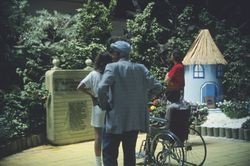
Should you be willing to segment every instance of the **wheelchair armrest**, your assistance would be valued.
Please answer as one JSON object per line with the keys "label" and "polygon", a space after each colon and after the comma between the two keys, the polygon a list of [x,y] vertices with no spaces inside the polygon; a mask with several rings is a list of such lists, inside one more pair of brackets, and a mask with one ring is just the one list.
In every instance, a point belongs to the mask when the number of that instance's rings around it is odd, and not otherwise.
{"label": "wheelchair armrest", "polygon": [[168,120],[166,119],[155,117],[150,116],[149,120],[150,118],[150,121],[155,121],[159,123],[163,123],[166,124],[168,123]]}

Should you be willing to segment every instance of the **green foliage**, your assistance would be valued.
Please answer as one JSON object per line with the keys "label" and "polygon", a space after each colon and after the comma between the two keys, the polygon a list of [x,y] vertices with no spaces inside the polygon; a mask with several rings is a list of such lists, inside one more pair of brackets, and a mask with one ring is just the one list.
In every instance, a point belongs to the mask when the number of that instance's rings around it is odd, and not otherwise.
{"label": "green foliage", "polygon": [[171,104],[162,96],[160,96],[151,100],[153,101],[151,102],[148,109],[150,116],[162,118],[165,118],[166,110],[166,109],[168,105],[169,104]]}
{"label": "green foliage", "polygon": [[151,111],[150,114],[150,115],[154,117],[165,118],[166,110],[166,108],[162,106],[157,106],[156,109]]}
{"label": "green foliage", "polygon": [[227,36],[223,36],[221,40],[224,40],[224,46],[225,48],[224,53],[225,57],[229,63],[225,66],[225,72],[224,77],[223,84],[225,88],[226,99],[236,99],[241,100],[242,98],[249,99],[250,95],[250,87],[249,83],[250,79],[250,57],[247,57],[250,51],[249,46],[250,41],[250,37],[248,36],[241,36],[238,29],[232,28],[227,31]]}
{"label": "green foliage", "polygon": [[213,16],[209,14],[207,10],[203,9],[199,11],[195,14],[193,11],[193,7],[187,6],[179,16],[175,24],[176,25],[177,33],[173,34],[173,37],[170,38],[165,45],[165,47],[168,53],[173,49],[176,48],[180,49],[183,54],[185,54],[190,46],[199,30],[203,28],[208,28],[221,52],[223,53],[228,63],[225,67],[225,72],[224,77],[222,81],[224,87],[225,99],[231,99],[240,100],[243,98],[249,98],[250,94],[250,86],[248,83],[250,80],[250,66],[247,64],[250,64],[250,58],[246,56],[249,52],[249,46],[250,40],[249,36],[242,36],[237,28],[228,28],[225,21],[221,21],[217,19]]}
{"label": "green foliage", "polygon": [[0,116],[0,130],[1,128],[0,137],[1,143],[3,143],[10,139],[16,138],[33,133],[45,132],[45,116],[46,110],[45,112],[44,104],[46,97],[47,93],[42,84],[42,88],[40,84],[30,82],[30,83],[26,84],[23,91],[18,91],[20,90],[12,91],[7,93],[1,92],[0,94],[1,98],[0,111],[1,109]]}
{"label": "green foliage", "polygon": [[151,74],[155,76],[156,78],[162,82],[163,85],[164,83],[165,76],[169,69],[165,67],[163,67],[151,66],[150,70]]}
{"label": "green foliage", "polygon": [[108,18],[109,10],[105,8],[105,6],[97,2],[91,2],[83,5],[83,8],[80,8],[75,16],[70,16],[65,14],[61,14],[56,12],[50,14],[47,10],[38,11],[36,16],[30,16],[24,24],[25,30],[21,35],[19,45],[17,46],[16,53],[17,58],[22,62],[17,71],[23,79],[24,84],[25,84],[31,81],[38,82],[43,82],[44,73],[51,68],[51,63],[53,58],[57,58],[60,60],[62,69],[77,69],[85,67],[84,61],[88,58],[94,60],[97,54],[105,50],[104,43],[108,39],[111,29],[111,23]]}
{"label": "green foliage", "polygon": [[10,139],[22,136],[24,136],[26,131],[28,127],[26,121],[28,117],[27,112],[24,111],[25,108],[22,104],[22,99],[20,93],[16,92],[12,92],[14,93],[8,93],[6,94],[2,93],[2,105],[0,115],[0,131],[1,129],[0,136],[0,142],[3,143]]}
{"label": "green foliage", "polygon": [[[13,61],[19,66],[16,70],[23,82],[18,92],[6,92],[1,103],[1,131],[3,131],[0,139],[5,140],[10,138],[14,138],[32,133],[44,131],[45,129],[45,120],[46,118],[44,105],[47,94],[47,92],[44,87],[44,78],[45,72],[51,68],[52,59],[57,58],[61,61],[60,67],[64,69],[79,69],[85,67],[84,61],[88,58],[94,60],[96,55],[106,50],[104,43],[108,39],[111,29],[111,23],[108,17],[109,10],[106,9],[105,6],[100,3],[94,2],[88,2],[78,12],[74,17],[66,14],[61,14],[57,12],[50,13],[46,10],[38,11],[36,15],[27,17],[24,23],[22,24],[19,39],[13,51]],[[94,14],[96,16],[90,20],[90,16]],[[84,26],[91,26],[91,30]]]}
{"label": "green foliage", "polygon": [[[167,71],[170,69],[171,65],[168,61],[171,54],[174,49],[178,48],[183,54],[187,51],[191,44],[194,38],[193,35],[197,33],[197,29],[194,25],[193,11],[192,7],[186,7],[180,15],[172,15],[173,18],[169,18],[168,24],[163,28],[158,24],[156,19],[152,18],[151,14],[154,3],[149,3],[142,13],[138,13],[133,20],[128,20],[127,25],[128,37],[131,42],[133,46],[133,50],[132,59],[138,62],[140,62],[147,66],[154,75],[161,80],[163,80]],[[160,36],[164,33],[171,31],[171,35],[165,44],[160,44],[159,40]]]}
{"label": "green foliage", "polygon": [[[223,20],[221,21],[210,15],[208,11],[204,9],[200,10],[197,15],[192,14],[190,5],[184,9],[182,14],[177,18],[183,18],[177,21],[181,21],[179,25],[183,27],[178,30],[181,32],[179,40],[178,38],[179,34],[175,35],[174,39],[171,43],[177,44],[185,54],[188,48],[186,44],[191,45],[192,38],[188,37],[190,35],[195,36],[194,31],[198,32],[199,29],[205,28],[209,29],[209,30],[212,35],[215,42],[220,50],[223,54],[228,63],[225,67],[224,77],[222,81],[225,91],[225,98],[228,99],[240,100],[243,98],[249,98],[250,94],[250,86],[248,83],[250,80],[250,74],[249,76],[250,68],[249,64],[250,62],[250,58],[246,56],[250,51],[248,46],[250,42],[249,36],[242,36],[237,28],[231,27],[227,27],[226,23],[227,22]],[[183,31],[180,29],[185,29],[188,31]],[[194,20],[190,22],[191,18]],[[184,16],[187,19],[183,19]],[[181,22],[184,21],[184,23]]]}
{"label": "green foliage", "polygon": [[[182,101],[182,105],[186,107],[184,108],[190,109],[190,116],[189,123],[191,124],[200,125],[206,121],[207,119],[208,113],[208,109],[206,104],[204,103],[194,103]],[[162,118],[165,118],[165,116],[167,108],[171,103],[165,98],[164,94],[163,94],[157,98],[154,98],[152,101],[149,106],[149,110],[150,116]]]}
{"label": "green foliage", "polygon": [[250,108],[250,102],[248,101],[227,101],[225,100],[222,102],[217,103],[217,105],[221,110],[224,113],[230,118],[235,119],[239,118],[243,118],[249,115],[248,112]]}
{"label": "green foliage", "polygon": [[[151,18],[151,12],[153,7],[153,3],[150,3],[144,10],[142,13],[138,13],[134,19],[127,21],[127,25],[128,37],[133,46],[133,50],[132,59],[142,63],[149,67],[151,72],[161,80],[163,80],[166,72],[171,67],[171,63],[168,62],[169,57],[174,49],[178,48],[184,57],[199,31],[201,29],[207,28],[211,33],[217,45],[225,57],[229,64],[225,66],[225,73],[222,81],[225,91],[224,91],[226,99],[236,99],[249,98],[250,94],[250,84],[247,83],[250,81],[250,58],[247,56],[250,50],[248,46],[250,42],[249,36],[242,36],[237,28],[229,28],[224,20],[220,21],[213,16],[205,9],[196,9],[192,6],[187,6],[179,13],[172,10],[172,14],[170,14],[167,23],[162,29],[155,19]],[[166,36],[162,33],[170,33],[169,37],[164,44],[159,44],[159,40],[158,36]],[[157,27],[155,28],[148,28],[150,27]]]}
{"label": "green foliage", "polygon": [[[101,2],[95,1],[89,1],[85,4],[83,4],[83,7],[77,10],[76,19],[75,25],[77,30],[76,32],[77,36],[77,39],[83,43],[88,44],[92,43],[93,42],[98,43],[105,44],[107,40],[110,36],[110,33],[112,29],[110,18],[110,10],[105,7]],[[113,1],[112,2],[110,6],[111,10],[114,5],[115,5]]]}
{"label": "green foliage", "polygon": [[60,56],[59,57],[61,63],[60,67],[64,69],[81,69],[85,67],[86,67],[85,60],[89,58],[93,60],[94,62],[95,57],[101,52],[105,51],[106,49],[104,45],[102,44],[95,43],[91,43],[88,45],[82,45],[78,42],[74,41],[71,41],[73,42],[68,44],[68,46],[65,42],[64,49],[64,53]]}
{"label": "green foliage", "polygon": [[48,12],[44,10],[37,12],[38,16],[30,16],[27,20],[24,25],[26,27],[25,31],[21,35],[19,44],[17,48],[16,53],[17,58],[20,58],[22,62],[22,66],[20,65],[17,71],[23,79],[24,84],[25,84],[31,81],[36,82],[42,82],[43,80],[42,78],[44,74],[51,66],[51,62],[54,57],[60,57],[64,52],[64,45],[70,45],[71,41],[70,39],[74,36],[70,31],[71,29],[71,17],[68,15],[63,15],[56,12],[52,14],[48,13]]}
{"label": "green foliage", "polygon": [[111,15],[113,14],[115,13],[113,13],[116,7],[118,2],[117,1],[119,0],[110,0],[108,9],[109,9]]}
{"label": "green foliage", "polygon": [[0,31],[1,31],[0,35],[1,53],[7,57],[5,58],[10,58],[9,56],[11,47],[16,43],[18,39],[18,35],[22,32],[22,26],[21,26],[27,14],[27,9],[28,7],[27,0],[10,0],[8,1],[1,1],[0,4],[0,26]]}
{"label": "green foliage", "polygon": [[[168,58],[168,60],[172,53],[173,49],[178,49],[182,55],[183,58],[194,40],[195,35],[198,33],[197,17],[194,12],[193,10],[194,10],[192,6],[186,6],[181,13],[171,16],[174,17],[169,19],[173,20],[166,25],[165,26],[171,31],[171,35],[167,41],[164,45],[164,52]],[[165,64],[169,67],[171,65],[167,64]]]}
{"label": "green foliage", "polygon": [[15,61],[15,58],[13,49],[14,45],[18,42],[19,35],[22,33],[23,27],[21,26],[23,23],[27,14],[27,9],[28,5],[26,0],[10,0],[8,1],[1,1],[0,4],[0,46],[0,77],[4,79],[2,81],[1,79],[0,88],[0,140],[1,144],[8,140],[19,136],[23,136],[28,127],[27,128],[26,122],[27,116],[26,112],[23,112],[25,106],[22,105],[22,101],[21,96],[19,92],[14,91],[10,93],[6,93],[4,90],[10,89],[17,86],[15,84],[19,83],[17,76],[15,72],[15,68],[19,61]]}
{"label": "green foliage", "polygon": [[241,128],[246,129],[250,129],[250,119],[248,119],[244,122],[243,123]]}
{"label": "green foliage", "polygon": [[[52,67],[51,61],[54,57],[60,59],[61,63],[60,67],[64,69],[77,69],[85,67],[84,61],[88,58],[94,60],[95,56],[100,52],[106,50],[106,45],[112,29],[111,22],[111,12],[113,12],[117,4],[117,0],[112,0],[107,9],[101,2],[93,1],[86,1],[74,16],[62,14],[56,12],[50,13],[44,10],[38,11],[36,15],[27,17],[26,11],[28,6],[27,0],[0,1],[0,23],[5,26],[0,26],[0,31],[5,33],[0,33],[0,59],[1,75],[8,71],[12,71],[17,67],[17,72],[24,83],[19,85],[21,90],[9,92],[0,92],[0,131],[1,129],[0,141],[21,136],[28,133],[41,131],[45,129],[45,116],[44,105],[47,92],[43,86],[45,72]],[[243,98],[248,99],[250,95],[250,59],[247,55],[250,50],[249,44],[250,40],[249,36],[242,36],[238,28],[228,27],[226,21],[217,19],[206,10],[187,6],[180,12],[173,6],[169,6],[169,12],[164,25],[160,25],[152,15],[154,3],[147,3],[150,1],[144,1],[139,3],[148,4],[142,13],[137,13],[135,18],[127,21],[127,38],[131,43],[133,47],[133,51],[131,56],[133,60],[145,64],[158,79],[163,80],[167,71],[171,68],[171,64],[168,59],[174,49],[178,48],[184,56],[194,39],[200,29],[207,28],[211,33],[216,43],[228,62],[226,66],[223,81],[225,96],[228,99],[232,99],[239,100]],[[246,104],[237,102],[229,106],[222,106],[228,116],[235,118],[246,116],[245,108]],[[195,122],[202,123],[206,117],[207,111],[205,107],[197,107],[197,114],[193,117]],[[12,74],[8,73],[5,78],[5,84],[8,86],[12,84]],[[160,115],[164,111],[164,107],[158,107],[155,113]],[[165,43],[161,43],[166,35]]]}
{"label": "green foliage", "polygon": [[45,86],[43,82],[42,84],[33,82],[30,82],[24,86],[24,90],[22,91],[21,92],[21,96],[23,100],[23,104],[25,107],[25,111],[27,112],[28,116],[27,122],[28,128],[28,133],[32,133],[45,132],[46,118],[46,111],[44,105],[45,102],[47,97],[47,90],[45,90]]}
{"label": "green foliage", "polygon": [[189,103],[190,105],[191,113],[190,120],[190,124],[200,125],[204,123],[207,119],[208,113],[208,109],[206,104],[204,103]]}
{"label": "green foliage", "polygon": [[16,68],[18,62],[15,62],[15,59],[13,55],[13,46],[18,42],[18,38],[20,34],[22,31],[22,25],[27,14],[27,6],[28,8],[27,0],[2,0],[4,1],[0,1],[0,35],[0,77],[4,78],[4,81],[1,81],[0,85],[0,89],[8,89],[15,84],[19,83],[19,80],[17,79],[17,75],[15,72],[15,66]]}
{"label": "green foliage", "polygon": [[132,21],[132,19],[127,21],[127,29],[128,37],[133,47],[133,51],[131,57],[134,61],[140,62],[142,63],[149,68],[152,66],[162,66],[162,58],[160,57],[160,53],[159,46],[157,40],[159,34],[162,30],[158,23],[156,19],[151,17],[151,11],[153,7],[154,3],[149,3],[142,13],[138,13]]}

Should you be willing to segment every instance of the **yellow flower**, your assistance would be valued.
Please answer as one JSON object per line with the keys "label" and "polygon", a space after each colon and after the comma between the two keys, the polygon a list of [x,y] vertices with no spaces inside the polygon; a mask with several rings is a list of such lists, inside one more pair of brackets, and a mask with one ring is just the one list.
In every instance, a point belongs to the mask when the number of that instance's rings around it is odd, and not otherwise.
{"label": "yellow flower", "polygon": [[152,111],[156,109],[156,106],[152,105],[151,107],[150,105],[150,110]]}

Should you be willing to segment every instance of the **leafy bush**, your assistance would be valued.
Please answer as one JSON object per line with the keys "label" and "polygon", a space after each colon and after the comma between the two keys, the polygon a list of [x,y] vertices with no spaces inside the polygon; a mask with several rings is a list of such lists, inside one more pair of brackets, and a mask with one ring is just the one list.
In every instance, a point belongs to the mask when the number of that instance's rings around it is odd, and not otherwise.
{"label": "leafy bush", "polygon": [[244,122],[243,123],[242,125],[241,128],[246,129],[250,129],[250,119],[248,119]]}
{"label": "leafy bush", "polygon": [[26,131],[28,128],[27,123],[27,119],[28,117],[27,112],[24,111],[25,109],[24,105],[22,105],[22,100],[21,96],[19,92],[11,92],[13,93],[2,94],[2,104],[0,115],[0,131],[1,129],[0,136],[0,142],[4,144],[7,140],[15,138],[22,136],[24,136]]}
{"label": "leafy bush", "polygon": [[206,121],[207,119],[208,113],[208,109],[206,104],[204,103],[189,103],[191,111],[190,122],[190,124],[200,125]]}
{"label": "leafy bush", "polygon": [[169,104],[166,100],[160,97],[158,98],[154,97],[156,98],[153,98],[151,103],[150,104],[148,109],[150,116],[162,118],[165,118],[166,109],[168,104]]}
{"label": "leafy bush", "polygon": [[44,10],[37,12],[38,16],[35,16],[28,18],[25,24],[26,30],[20,38],[20,41],[16,51],[16,55],[20,58],[22,62],[17,70],[23,80],[24,84],[25,84],[31,81],[40,83],[44,81],[44,73],[51,68],[52,59],[57,57],[61,62],[61,68],[67,69],[84,68],[85,66],[84,61],[88,58],[92,58],[92,55],[98,53],[98,51],[103,50],[104,46],[96,44],[91,44],[87,46],[85,44],[81,43],[75,39],[75,33],[73,33],[77,30],[73,26],[73,21],[71,16],[55,12],[52,14]]}
{"label": "leafy bush", "polygon": [[[200,29],[208,28],[214,39],[218,47],[223,54],[228,63],[229,64],[225,65],[224,76],[222,82],[224,89],[225,99],[236,100],[240,100],[243,98],[248,99],[250,95],[250,86],[248,83],[250,79],[250,73],[249,75],[250,67],[248,64],[250,63],[250,58],[247,56],[250,50],[248,46],[250,42],[250,36],[243,36],[240,32],[238,28],[228,27],[225,20],[219,20],[210,14],[207,10],[203,9],[201,10],[197,9],[196,13],[192,13],[193,7],[187,6],[179,16],[184,17],[184,19],[178,19],[179,24],[181,29],[184,29],[184,31],[179,31],[183,33],[174,35],[175,40],[172,43],[179,45],[178,47],[181,47],[184,52],[185,53],[190,45],[190,36],[195,36]],[[189,44],[188,48],[185,44]]]}
{"label": "leafy bush", "polygon": [[151,74],[155,76],[159,81],[162,81],[160,82],[164,85],[165,84],[164,81],[166,73],[170,70],[166,67],[161,67],[151,66],[150,70]]}
{"label": "leafy bush", "polygon": [[[183,103],[189,110],[190,108],[190,116],[189,123],[191,124],[200,125],[206,121],[208,113],[208,109],[205,103],[194,103],[183,101]],[[164,95],[153,99],[149,106],[149,112],[151,116],[162,118],[166,118],[165,117],[166,110],[169,104],[171,104],[170,102],[165,99]]]}
{"label": "leafy bush", "polygon": [[[4,92],[0,103],[1,115],[0,113],[1,132],[0,139],[5,141],[9,139],[15,138],[33,133],[41,132],[45,131],[46,116],[45,107],[44,106],[47,93],[44,87],[44,73],[52,67],[51,62],[54,57],[60,59],[61,63],[60,67],[64,69],[77,69],[85,67],[84,61],[88,58],[94,59],[96,55],[105,50],[105,42],[108,38],[111,30],[111,23],[108,17],[109,11],[102,3],[89,1],[85,4],[81,10],[80,8],[75,16],[71,16],[66,14],[61,14],[57,12],[50,13],[46,10],[38,11],[36,15],[27,17],[22,27],[21,35],[18,36],[19,40],[13,51],[14,54],[13,61],[17,63],[17,72],[22,79],[22,83],[17,91]],[[91,25],[91,30],[84,28],[82,28],[88,25]],[[89,19],[89,16],[95,14],[95,19]]]}
{"label": "leafy bush", "polygon": [[[246,99],[246,100],[250,98],[250,86],[248,82],[250,81],[250,57],[248,57],[248,55],[250,51],[249,45],[250,41],[250,37],[248,36],[241,36],[238,29],[233,28],[227,33],[228,35],[222,39],[224,42],[225,46],[224,54],[229,63],[225,68],[225,71],[223,83],[225,91],[226,97],[226,99],[234,99],[241,100],[242,98]],[[231,40],[225,40],[226,37],[230,39]]]}
{"label": "leafy bush", "polygon": [[16,73],[16,66],[18,65],[18,61],[16,61],[13,53],[13,48],[16,44],[18,42],[19,36],[22,32],[23,28],[21,25],[22,25],[27,15],[28,4],[27,0],[4,0],[0,1],[0,35],[0,77],[5,79],[0,82],[0,89],[9,89],[14,85],[19,84],[20,82]]}
{"label": "leafy bush", "polygon": [[44,106],[45,98],[46,100],[47,91],[40,86],[39,84],[30,82],[31,83],[26,84],[23,91],[17,90],[6,93],[1,91],[0,97],[1,95],[0,116],[0,142],[3,143],[9,140],[23,136],[36,133],[45,132],[46,124],[46,112]]}
{"label": "leafy bush", "polygon": [[[87,1],[79,11],[73,16],[57,13],[58,12],[50,13],[44,10],[39,12],[34,16],[26,17],[27,1],[25,0],[18,1],[14,0],[1,2],[1,4],[11,4],[11,7],[6,8],[1,6],[0,14],[2,26],[0,28],[4,33],[0,33],[1,53],[0,66],[6,69],[18,67],[17,72],[23,81],[19,86],[21,90],[9,92],[1,92],[0,108],[1,110],[0,114],[1,132],[0,140],[18,137],[28,133],[40,131],[45,129],[45,117],[44,104],[46,96],[46,91],[43,84],[45,72],[52,67],[51,62],[53,58],[59,58],[63,69],[77,69],[85,67],[84,61],[88,58],[93,60],[98,53],[106,49],[106,45],[112,29],[110,20],[111,18],[110,14],[117,4],[116,0],[111,1],[108,9],[101,2],[91,1]],[[187,51],[194,39],[200,29],[208,28],[212,34],[216,43],[229,63],[226,67],[223,82],[226,98],[235,99],[249,98],[250,94],[250,84],[248,84],[250,77],[250,58],[246,56],[250,48],[249,46],[250,40],[249,36],[242,36],[237,28],[229,28],[225,21],[219,20],[212,16],[206,10],[195,9],[191,6],[187,6],[180,13],[172,6],[165,25],[160,25],[151,13],[155,3],[149,3],[142,13],[138,13],[135,18],[127,21],[127,38],[132,43],[133,47],[132,59],[145,64],[155,76],[162,80],[170,67],[168,59],[173,49],[178,48],[184,55]],[[246,116],[245,104],[237,103],[229,106],[221,106],[229,116],[234,118]],[[207,111],[205,107],[199,108],[194,107],[197,113],[193,118],[195,123],[202,123],[206,117]],[[155,114],[161,115],[165,107],[157,107]],[[163,36],[167,36],[166,43],[159,43]],[[6,86],[11,80],[6,78]]]}
{"label": "leafy bush", "polygon": [[[160,25],[151,15],[154,6],[152,2],[145,8],[143,12],[136,15],[134,19],[128,20],[127,25],[128,37],[133,45],[135,50],[132,58],[137,61],[144,63],[155,74],[161,79],[165,73],[160,71],[165,71],[170,68],[170,63],[167,61],[174,49],[178,48],[184,57],[199,31],[201,29],[205,28],[209,30],[218,47],[223,54],[228,63],[225,67],[222,83],[224,88],[225,99],[236,100],[241,100],[242,98],[249,99],[250,93],[250,84],[248,84],[250,77],[250,59],[248,55],[250,51],[250,36],[243,36],[240,32],[239,28],[231,27],[228,26],[226,20],[220,20],[213,16],[205,9],[195,8],[190,5],[186,6],[181,12],[174,10],[174,6],[169,6],[169,14],[167,20],[164,25]],[[165,43],[160,43],[159,36],[166,36]],[[154,26],[150,26],[153,22]]]}
{"label": "leafy bush", "polygon": [[227,101],[225,100],[222,102],[217,103],[217,105],[221,110],[224,113],[230,118],[235,119],[239,118],[243,118],[247,116],[248,116],[249,113],[248,113],[250,109],[250,102],[248,101]]}
{"label": "leafy bush", "polygon": [[96,55],[105,49],[105,41],[107,41],[111,32],[111,22],[109,18],[109,11],[101,2],[88,1],[82,8],[78,9],[77,13],[73,16],[57,13],[59,12],[50,13],[46,10],[38,11],[37,15],[28,17],[24,25],[25,29],[20,37],[20,41],[18,44],[16,51],[16,55],[22,62],[17,71],[23,79],[25,85],[29,81],[38,82],[43,82],[44,73],[51,68],[51,63],[53,58],[57,58],[60,60],[62,69],[79,69],[85,67],[84,61],[88,58],[94,60]]}
{"label": "leafy bush", "polygon": [[152,18],[151,13],[154,3],[149,3],[142,13],[141,13],[136,14],[135,18],[127,20],[127,36],[131,43],[133,47],[133,51],[131,55],[131,57],[134,61],[142,63],[149,68],[152,66],[161,66],[164,64],[163,60],[165,60],[161,57],[160,56],[160,52],[158,40],[160,33],[163,30],[157,22],[156,18]]}
{"label": "leafy bush", "polygon": [[83,4],[83,7],[77,10],[77,14],[75,16],[75,21],[76,19],[74,26],[77,28],[76,33],[76,37],[81,43],[85,43],[87,45],[91,43],[99,43],[104,44],[108,41],[107,40],[111,35],[110,33],[112,29],[112,27],[110,19],[110,12],[112,12],[101,3],[97,1],[88,1],[87,3]]}
{"label": "leafy bush", "polygon": [[22,104],[25,106],[25,110],[23,111],[26,111],[28,116],[27,121],[28,130],[26,131],[29,133],[34,133],[45,132],[46,124],[46,112],[44,104],[46,100],[47,96],[47,90],[45,90],[45,86],[46,85],[37,83],[31,82],[27,84],[26,84],[23,91],[21,91],[21,95],[23,102]]}

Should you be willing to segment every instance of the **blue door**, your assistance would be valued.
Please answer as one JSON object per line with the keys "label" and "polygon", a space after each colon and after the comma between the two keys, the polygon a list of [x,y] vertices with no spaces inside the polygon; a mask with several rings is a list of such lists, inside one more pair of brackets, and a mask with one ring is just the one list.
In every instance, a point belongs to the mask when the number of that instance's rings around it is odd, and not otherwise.
{"label": "blue door", "polygon": [[206,98],[210,98],[212,97],[215,102],[216,102],[216,101],[218,94],[218,86],[214,83],[205,83],[203,87],[202,85],[201,95],[202,99],[201,101],[205,103],[206,102],[205,100]]}

